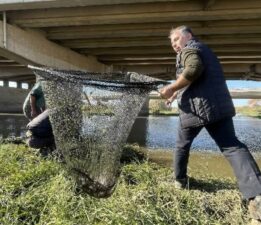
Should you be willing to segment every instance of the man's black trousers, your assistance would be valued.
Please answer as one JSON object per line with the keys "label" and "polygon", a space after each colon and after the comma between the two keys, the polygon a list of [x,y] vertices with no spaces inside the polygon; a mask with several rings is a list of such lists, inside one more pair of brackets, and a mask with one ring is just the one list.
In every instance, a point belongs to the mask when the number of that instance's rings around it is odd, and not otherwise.
{"label": "man's black trousers", "polygon": [[217,122],[202,126],[199,127],[183,128],[179,125],[176,144],[175,159],[174,164],[175,176],[177,180],[182,179],[187,177],[187,166],[189,157],[189,153],[191,145],[194,139],[199,133],[204,126],[214,140],[223,154],[229,162],[232,167],[238,183],[239,189],[242,194],[244,199],[249,199],[261,194],[261,174],[259,169],[253,157],[249,151],[246,145],[240,142],[236,137],[232,118],[227,118]]}

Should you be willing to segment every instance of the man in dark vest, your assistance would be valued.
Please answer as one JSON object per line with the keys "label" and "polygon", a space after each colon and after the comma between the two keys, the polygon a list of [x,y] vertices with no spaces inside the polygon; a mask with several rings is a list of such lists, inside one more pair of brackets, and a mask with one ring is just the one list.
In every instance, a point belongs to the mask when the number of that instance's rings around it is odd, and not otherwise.
{"label": "man in dark vest", "polygon": [[176,82],[164,87],[160,91],[161,96],[167,99],[165,104],[171,104],[176,98],[178,103],[180,120],[178,131],[176,146],[174,167],[175,173],[175,182],[174,184],[176,188],[185,188],[188,182],[187,169],[190,149],[192,142],[202,129],[205,127],[233,168],[239,187],[244,199],[249,200],[250,215],[257,220],[261,220],[261,173],[254,159],[246,146],[237,139],[234,128],[232,118],[235,114],[234,106],[225,81],[221,65],[212,51],[204,44],[198,41],[194,36],[190,28],[185,26],[181,26],[171,30],[169,38],[170,38],[172,47],[177,54],[176,61]]}

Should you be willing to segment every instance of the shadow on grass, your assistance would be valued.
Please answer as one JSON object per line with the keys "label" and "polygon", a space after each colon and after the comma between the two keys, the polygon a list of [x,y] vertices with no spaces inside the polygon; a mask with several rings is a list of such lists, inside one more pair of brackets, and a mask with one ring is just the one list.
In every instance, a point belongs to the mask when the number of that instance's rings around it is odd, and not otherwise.
{"label": "shadow on grass", "polygon": [[133,163],[133,162],[140,163],[144,162],[147,158],[147,154],[148,154],[146,150],[142,148],[137,145],[132,145],[126,144],[123,149],[122,151],[122,155],[121,156],[120,161],[122,164],[126,164]]}
{"label": "shadow on grass", "polygon": [[193,190],[198,190],[210,193],[216,192],[220,190],[231,190],[236,189],[236,184],[229,181],[217,179],[212,179],[212,178],[207,180],[191,178],[189,178],[188,189]]}

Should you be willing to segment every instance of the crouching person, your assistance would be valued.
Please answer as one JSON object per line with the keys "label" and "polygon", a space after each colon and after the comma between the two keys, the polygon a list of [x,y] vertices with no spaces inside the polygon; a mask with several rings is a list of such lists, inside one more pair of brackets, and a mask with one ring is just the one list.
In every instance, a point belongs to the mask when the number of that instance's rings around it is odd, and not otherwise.
{"label": "crouching person", "polygon": [[36,148],[40,149],[40,153],[45,156],[52,152],[55,148],[55,144],[54,139],[52,128],[49,118],[49,110],[47,109],[36,117],[31,121],[28,123],[27,128],[28,129],[27,136],[27,143],[29,147]]}
{"label": "crouching person", "polygon": [[23,106],[23,110],[25,117],[26,117],[30,120],[34,119],[36,117],[40,114],[45,110],[45,101],[44,94],[42,90],[42,86],[40,81],[38,81],[33,87],[30,91],[25,100]]}

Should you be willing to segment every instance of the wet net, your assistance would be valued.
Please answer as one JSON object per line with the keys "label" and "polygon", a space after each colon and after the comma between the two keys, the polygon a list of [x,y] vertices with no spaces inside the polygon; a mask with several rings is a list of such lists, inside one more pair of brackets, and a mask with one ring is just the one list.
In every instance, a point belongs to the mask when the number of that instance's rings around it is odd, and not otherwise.
{"label": "wet net", "polygon": [[66,162],[67,167],[74,176],[78,184],[83,190],[92,195],[98,197],[106,197],[111,195],[115,188],[120,172],[120,160],[122,148],[126,141],[136,117],[145,101],[150,91],[155,90],[161,85],[167,84],[166,82],[132,72],[124,73],[93,73],[89,72],[61,70],[50,68],[28,66],[33,70],[42,86],[46,102],[47,108],[51,111],[49,115],[53,130],[56,146],[63,156]]}

